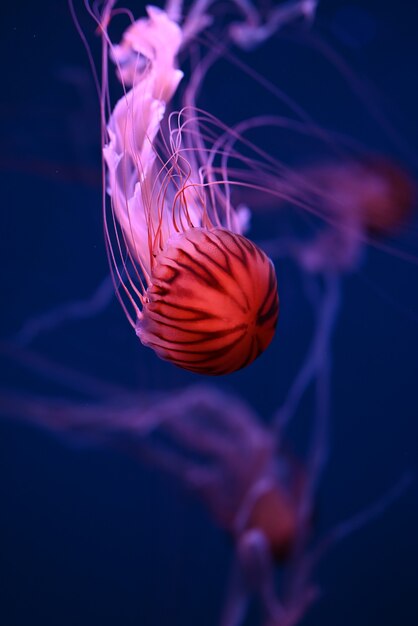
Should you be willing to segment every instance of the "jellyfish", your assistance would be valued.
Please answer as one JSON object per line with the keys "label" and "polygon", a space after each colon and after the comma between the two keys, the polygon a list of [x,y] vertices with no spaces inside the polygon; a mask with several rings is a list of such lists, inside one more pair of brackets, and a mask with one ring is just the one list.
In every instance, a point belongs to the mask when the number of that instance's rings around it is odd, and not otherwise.
{"label": "jellyfish", "polygon": [[321,273],[332,271],[343,274],[357,270],[361,265],[367,245],[378,246],[388,236],[399,230],[411,216],[415,203],[415,185],[406,170],[388,157],[368,154],[358,158],[338,163],[318,163],[305,171],[304,175],[312,187],[314,193],[320,194],[320,201],[323,207],[324,225],[312,236],[294,248],[294,254],[302,268],[309,273]]}
{"label": "jellyfish", "polygon": [[[86,405],[59,398],[53,399],[0,393],[0,411],[47,429],[75,444],[106,445],[123,449],[141,462],[163,471],[174,477],[206,505],[213,519],[234,541],[235,556],[225,604],[219,623],[223,626],[237,626],[243,623],[251,597],[255,596],[261,603],[266,620],[277,625],[297,623],[315,597],[308,579],[292,591],[293,597],[278,598],[274,581],[274,570],[277,564],[285,565],[291,557],[300,538],[308,532],[298,514],[298,507],[304,496],[304,470],[302,464],[283,451],[284,445],[277,449],[275,433],[263,425],[258,415],[236,395],[224,393],[214,387],[201,385],[154,397],[145,395],[122,395]],[[98,390],[88,381],[93,397]]]}
{"label": "jellyfish", "polygon": [[[382,497],[357,514],[329,529],[321,538],[316,536],[314,519],[316,496],[320,467],[314,460],[327,447],[319,413],[312,420],[311,445],[305,459],[299,458],[292,452],[285,432],[278,433],[275,418],[268,424],[240,397],[208,385],[193,386],[170,393],[132,393],[96,383],[92,378],[71,377],[70,369],[60,373],[52,364],[48,375],[59,379],[71,389],[81,389],[76,383],[83,382],[83,390],[94,400],[82,403],[62,397],[51,398],[0,391],[0,413],[51,431],[68,445],[111,447],[124,451],[142,464],[156,468],[174,478],[206,506],[213,521],[233,540],[233,554],[229,581],[219,621],[220,626],[242,626],[254,600],[260,605],[263,625],[268,626],[294,626],[300,622],[320,593],[315,577],[315,568],[331,547],[382,514],[411,484],[411,476],[407,473]],[[275,575],[281,569],[280,584]]]}
{"label": "jellyfish", "polygon": [[[251,363],[271,342],[277,322],[279,309],[276,278],[273,265],[264,252],[244,236],[243,216],[231,206],[219,183],[212,181],[198,164],[198,148],[183,139],[184,127],[190,122],[182,112],[167,114],[168,106],[182,78],[182,73],[177,67],[177,56],[191,22],[203,18],[190,16],[183,30],[166,11],[148,6],[148,17],[137,20],[127,29],[119,46],[111,46],[110,50],[125,91],[107,121],[106,140],[103,151],[108,173],[107,184],[111,199],[112,217],[105,223],[109,252],[116,276],[135,311],[134,319],[128,312],[128,317],[142,343],[152,348],[161,357],[183,368],[199,373],[217,375],[232,372]],[[133,266],[134,281],[125,263],[123,274],[115,267],[115,257],[124,255],[123,249]],[[108,3],[101,21],[104,50],[109,49],[105,19],[114,3]],[[116,225],[116,242],[113,248],[109,230]]]}

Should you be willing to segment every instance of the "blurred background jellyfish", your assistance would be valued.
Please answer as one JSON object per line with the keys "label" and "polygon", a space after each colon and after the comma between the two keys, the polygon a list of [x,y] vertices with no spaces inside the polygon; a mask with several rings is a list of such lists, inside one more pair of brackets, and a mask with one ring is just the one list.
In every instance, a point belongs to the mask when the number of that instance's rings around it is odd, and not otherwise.
{"label": "blurred background jellyfish", "polygon": [[[65,442],[80,446],[112,446],[173,477],[204,503],[215,523],[233,539],[234,552],[224,605],[217,623],[223,626],[239,626],[246,623],[255,599],[260,623],[272,626],[290,626],[299,624],[310,606],[319,597],[320,589],[315,580],[315,568],[332,546],[383,513],[411,485],[411,476],[407,474],[383,497],[356,515],[328,530],[324,537],[313,542],[316,493],[311,487],[318,482],[316,457],[327,446],[321,421],[317,417],[312,425],[311,445],[304,461],[297,459],[288,447],[284,432],[278,433],[273,420],[272,427],[263,426],[262,419],[248,405],[236,396],[222,392],[212,386],[201,385],[166,394],[153,395],[111,392],[113,397],[86,405],[62,399],[0,393],[0,409],[2,414],[32,423],[65,438]],[[101,394],[91,380],[85,379],[85,389],[94,397]],[[70,388],[72,384],[67,371],[65,377]]]}
{"label": "blurred background jellyfish", "polygon": [[[1,621],[7,624],[193,624],[212,626],[318,624],[416,624],[416,483],[391,507],[410,481],[399,477],[416,466],[416,357],[418,353],[416,269],[415,155],[400,137],[417,143],[410,57],[417,54],[414,20],[385,6],[299,1],[254,5],[240,0],[227,3],[169,1],[164,9],[135,7],[135,15],[109,1],[74,12],[79,33],[73,32],[66,7],[54,7],[54,27],[39,7],[6,8],[5,59],[13,48],[16,66],[5,67],[9,88],[4,108],[3,189],[10,211],[4,212],[3,289],[11,306],[3,309],[1,414],[10,419],[1,423],[1,581],[4,592]],[[97,119],[101,119],[105,163],[105,235],[113,276],[110,281],[101,237]],[[102,81],[97,81],[101,110],[95,111],[79,35],[86,41],[93,66],[100,57],[100,40],[89,35],[95,27],[102,40]],[[373,75],[389,97],[391,115],[400,102],[399,136],[382,112],[386,107],[351,65]],[[114,289],[141,341],[181,369],[158,360],[134,341],[112,298]],[[237,330],[230,325],[242,286],[257,287]],[[181,361],[177,349],[195,325],[198,357]],[[197,379],[184,369],[207,374],[229,373],[214,385],[191,386]],[[218,311],[226,305],[219,286],[223,283],[231,303],[226,326],[216,328]],[[272,259],[276,266],[281,300],[280,341],[272,338],[279,308]],[[355,541],[345,539],[335,559],[327,548],[361,527]],[[167,327],[167,302],[176,312],[175,328]],[[268,311],[267,325],[256,327],[260,306]],[[191,310],[190,303],[203,299],[210,310]],[[326,599],[307,610],[325,589]],[[228,335],[236,347],[226,357]],[[66,447],[47,433],[60,434]],[[27,92],[34,94],[28,111]]]}

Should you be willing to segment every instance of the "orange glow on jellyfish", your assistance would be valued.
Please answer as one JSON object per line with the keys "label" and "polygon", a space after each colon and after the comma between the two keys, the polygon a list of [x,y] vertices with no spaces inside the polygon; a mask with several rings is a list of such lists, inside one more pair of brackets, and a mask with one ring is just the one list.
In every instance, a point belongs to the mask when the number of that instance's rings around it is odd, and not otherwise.
{"label": "orange glow on jellyfish", "polygon": [[[265,350],[273,338],[279,310],[276,276],[272,262],[256,245],[243,236],[246,218],[230,204],[226,172],[222,181],[214,180],[207,165],[208,151],[201,146],[201,138],[193,123],[197,114],[192,106],[169,116],[167,108],[183,76],[176,64],[176,57],[184,41],[183,29],[163,11],[154,7],[147,7],[148,17],[135,22],[127,29],[119,46],[112,46],[110,50],[125,92],[110,114],[104,136],[104,156],[107,168],[107,187],[111,200],[111,217],[106,224],[109,254],[125,311],[141,342],[155,351],[158,356],[188,370],[203,374],[217,375],[230,373],[248,365]],[[107,84],[105,79],[102,118],[106,118]],[[103,38],[106,55],[108,51],[108,39],[106,31]]]}

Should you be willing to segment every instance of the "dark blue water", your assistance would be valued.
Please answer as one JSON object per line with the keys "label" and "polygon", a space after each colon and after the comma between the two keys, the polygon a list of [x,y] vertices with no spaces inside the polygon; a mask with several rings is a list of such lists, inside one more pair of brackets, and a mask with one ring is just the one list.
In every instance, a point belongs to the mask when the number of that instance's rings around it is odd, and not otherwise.
{"label": "dark blue water", "polygon": [[[170,479],[116,451],[72,444],[43,430],[4,418],[0,423],[0,626],[132,625],[151,626],[215,626],[221,607],[231,555],[230,540],[215,526],[203,506]],[[12,339],[27,321],[60,304],[88,297],[108,273],[101,219],[99,115],[97,101],[86,56],[65,2],[42,1],[1,4],[2,89],[1,94],[1,338]],[[418,222],[415,216],[389,243],[395,251],[413,251],[411,261],[370,247],[362,270],[344,280],[342,309],[333,346],[332,423],[330,459],[317,502],[317,534],[361,509],[392,487],[407,471],[418,472]],[[320,5],[317,30],[346,58],[356,77],[368,76],[374,88],[362,88],[363,100],[356,99],[338,71],[333,70],[308,45],[296,43],[293,32],[242,58],[301,103],[315,119],[401,161],[413,173],[418,142],[416,69],[418,61],[417,12],[412,3],[374,2],[349,3],[330,0]],[[324,594],[302,622],[308,626],[337,624],[341,626],[416,626],[418,619],[416,600],[418,580],[418,476],[408,491],[374,522],[341,543],[320,566],[316,575]],[[30,346],[36,353],[104,382],[149,391],[175,388],[196,382],[196,377],[161,362],[138,342],[115,301],[105,311],[89,319],[70,322],[38,336]],[[267,420],[286,393],[303,355],[312,327],[301,296],[294,287],[295,270],[288,262],[277,264],[283,313],[273,346],[253,366],[216,383],[244,398]],[[230,124],[256,113],[275,113],[277,101],[248,82],[236,69],[226,65],[209,76],[200,104]],[[85,396],[39,374],[39,366],[26,367],[2,356],[1,387],[50,397],[58,395],[84,403]],[[289,164],[303,161],[303,144],[286,136],[282,145],[266,136],[264,147]],[[308,405],[291,434],[296,448],[306,437],[304,430],[310,418]],[[98,54],[100,43],[80,6],[94,54]],[[378,124],[376,110],[385,114],[402,140],[393,142],[388,124]],[[262,220],[253,225],[259,239],[269,234]]]}

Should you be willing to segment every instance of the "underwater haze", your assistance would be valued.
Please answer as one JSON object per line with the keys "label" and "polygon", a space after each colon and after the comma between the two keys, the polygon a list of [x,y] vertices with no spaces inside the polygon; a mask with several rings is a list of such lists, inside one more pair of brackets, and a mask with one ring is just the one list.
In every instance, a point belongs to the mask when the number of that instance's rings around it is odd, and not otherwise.
{"label": "underwater haze", "polygon": [[[275,337],[264,353],[245,369],[220,377],[201,376],[172,366],[140,343],[113,294],[103,228],[100,111],[92,70],[66,1],[3,3],[0,9],[3,68],[0,123],[1,231],[0,446],[0,626],[216,626],[221,623],[235,551],[235,534],[220,521],[208,502],[154,456],[142,441],[140,413],[172,397],[174,414],[184,390],[197,387],[219,403],[219,415],[229,403],[246,413],[257,434],[258,423],[272,437],[270,427],[297,376],[316,331],[316,319],[309,302],[311,272],[274,247],[274,243],[309,227],[309,219],[296,221],[288,207],[282,210],[240,189],[235,202],[248,205],[252,215],[247,236],[274,258],[280,297],[280,314]],[[418,208],[411,194],[406,218],[390,233],[362,235],[358,262],[338,273],[339,309],[327,352],[329,423],[315,440],[317,397],[309,386],[277,446],[303,466],[311,444],[324,462],[304,531],[309,532],[308,546],[314,546],[343,520],[354,520],[351,528],[325,552],[311,574],[316,599],[292,621],[265,619],[263,605],[254,594],[241,617],[220,626],[284,626],[299,623],[305,626],[414,626],[418,625]],[[334,140],[361,154],[380,155],[401,170],[413,189],[418,173],[418,37],[418,11],[413,2],[322,0],[313,19],[288,25],[250,51],[231,46],[233,61],[225,56],[207,73],[197,104],[229,127],[253,116],[293,116],[285,100],[292,97],[327,134],[323,142],[285,127],[282,132],[260,127],[250,136],[253,143],[294,172],[305,173],[328,159]],[[100,63],[101,43],[96,26],[81,1],[74,5],[97,67]],[[138,442],[119,432],[118,411],[138,406]],[[281,555],[274,575],[279,597],[289,567]],[[120,15],[108,28],[112,41],[119,41],[126,23]],[[109,82],[114,105],[123,92],[109,63]],[[135,18],[144,17],[146,4],[136,1],[128,6]],[[216,3],[213,14],[224,23],[233,16]],[[183,66],[186,86],[194,60],[192,54]],[[286,97],[264,88],[261,76]],[[99,423],[111,418],[110,432]],[[326,276],[314,285],[326,287]],[[258,3],[264,11],[272,3]]]}

